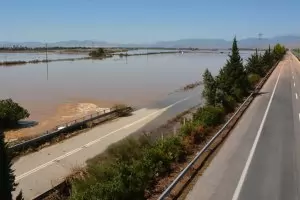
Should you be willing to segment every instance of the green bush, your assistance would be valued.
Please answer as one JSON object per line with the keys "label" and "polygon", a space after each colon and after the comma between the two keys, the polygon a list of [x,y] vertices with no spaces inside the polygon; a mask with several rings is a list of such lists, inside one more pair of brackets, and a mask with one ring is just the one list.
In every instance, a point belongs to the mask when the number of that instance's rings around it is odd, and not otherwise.
{"label": "green bush", "polygon": [[199,121],[198,122],[205,127],[209,127],[214,126],[219,124],[223,121],[225,113],[223,108],[219,107],[209,106],[205,106],[200,108],[199,108],[195,114],[194,113],[194,117],[195,121]]}
{"label": "green bush", "polygon": [[91,51],[89,54],[89,56],[96,58],[99,57],[105,57],[106,55],[106,53],[104,49],[102,48],[100,48],[94,51]]}
{"label": "green bush", "polygon": [[127,138],[124,139],[120,141],[109,146],[105,152],[87,161],[89,165],[92,165],[100,163],[107,160],[113,161],[117,161],[128,162],[141,156],[141,148],[147,145],[151,145],[149,143],[149,138],[146,138],[146,136],[142,136],[137,140],[131,137]]}
{"label": "green bush", "polygon": [[261,77],[257,74],[249,74],[248,76],[248,80],[252,87],[253,87],[260,81]]}
{"label": "green bush", "polygon": [[218,93],[218,101],[219,106],[223,107],[225,112],[225,113],[229,113],[233,111],[234,111],[235,108],[237,104],[236,99],[233,97],[224,93]]}
{"label": "green bush", "polygon": [[242,102],[244,97],[248,94],[244,92],[246,91],[239,89],[241,88],[235,87],[231,90],[233,90],[232,94],[234,95],[236,101],[238,102]]}
{"label": "green bush", "polygon": [[286,52],[286,49],[283,45],[277,44],[274,46],[273,52],[275,59],[278,61],[282,59]]}
{"label": "green bush", "polygon": [[124,173],[125,169],[128,165],[124,163],[116,162],[106,162],[92,166],[88,166],[88,170],[89,176],[82,180],[77,180],[73,181],[72,186],[72,190],[70,198],[72,200],[93,200],[102,199],[106,200],[115,199],[122,199],[122,195],[126,192],[126,187],[124,184],[125,180],[122,180],[123,176],[120,172]]}
{"label": "green bush", "polygon": [[0,100],[0,128],[10,128],[15,126],[19,120],[29,117],[29,115],[28,111],[20,106],[16,103],[11,100],[13,99],[7,99],[5,100]]}
{"label": "green bush", "polygon": [[250,56],[247,60],[247,63],[245,67],[247,74],[257,74],[261,76],[264,76],[266,72],[265,73],[264,64],[263,55],[262,57],[260,53],[259,55],[257,49],[256,48],[256,52]]}
{"label": "green bush", "polygon": [[193,121],[188,121],[183,125],[182,125],[180,129],[180,133],[184,136],[187,136],[191,134],[194,129],[195,125]]}
{"label": "green bush", "polygon": [[224,103],[225,107],[224,105],[225,111],[226,113],[233,112],[237,104],[237,103],[234,97],[228,95],[228,96],[225,97]]}
{"label": "green bush", "polygon": [[119,200],[132,199],[145,199],[144,194],[145,190],[151,186],[156,176],[169,172],[172,162],[176,162],[181,160],[185,153],[182,141],[179,137],[171,137],[163,140],[159,140],[151,144],[148,142],[142,142],[131,140],[125,140],[119,145],[111,146],[107,153],[108,156],[112,156],[112,158],[104,160],[101,162],[89,162],[88,167],[88,174],[90,175],[83,180],[75,180],[72,184],[72,191],[70,199],[77,200],[91,200],[102,199],[106,200],[113,199]]}

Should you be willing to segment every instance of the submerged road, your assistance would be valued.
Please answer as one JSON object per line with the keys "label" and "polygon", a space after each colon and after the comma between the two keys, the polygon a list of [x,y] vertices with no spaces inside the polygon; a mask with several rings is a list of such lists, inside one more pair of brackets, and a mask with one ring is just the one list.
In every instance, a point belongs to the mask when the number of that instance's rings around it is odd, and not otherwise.
{"label": "submerged road", "polygon": [[16,193],[21,189],[22,189],[25,199],[31,199],[43,193],[64,180],[74,169],[85,165],[86,160],[92,158],[105,150],[109,145],[118,141],[132,134],[142,130],[144,126],[156,128],[164,122],[187,109],[200,103],[200,92],[198,87],[193,91],[176,93],[158,102],[150,107],[137,110],[131,116],[120,118],[96,127],[86,132],[65,140],[57,144],[44,148],[39,151],[21,157],[13,163],[13,167],[15,170],[16,180],[19,184]]}
{"label": "submerged road", "polygon": [[260,94],[253,102],[245,113],[207,169],[194,186],[186,198],[189,200],[253,200],[293,200],[300,199],[300,90],[300,64],[296,57],[289,51],[284,59],[280,63],[262,89]]}

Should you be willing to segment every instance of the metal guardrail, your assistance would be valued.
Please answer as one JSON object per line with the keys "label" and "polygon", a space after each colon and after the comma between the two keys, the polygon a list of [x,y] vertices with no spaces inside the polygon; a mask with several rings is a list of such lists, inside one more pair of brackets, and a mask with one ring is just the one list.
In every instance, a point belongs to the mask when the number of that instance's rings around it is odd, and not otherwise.
{"label": "metal guardrail", "polygon": [[91,121],[98,119],[103,118],[116,113],[126,111],[128,111],[132,108],[128,107],[121,108],[115,107],[114,107],[102,111],[91,114],[69,122],[58,125],[52,129],[48,130],[40,135],[40,136],[34,138],[20,143],[9,147],[9,148],[12,152],[16,152],[27,148],[36,146],[48,141],[53,138],[69,130],[79,127],[88,122]]}
{"label": "metal guardrail", "polygon": [[232,120],[239,114],[242,109],[250,99],[250,103],[253,99],[254,95],[258,93],[258,92],[262,87],[263,85],[274,70],[278,64],[280,62],[277,62],[269,71],[265,77],[258,83],[254,90],[246,99],[237,110],[233,115],[224,125],[213,137],[196,155],[190,163],[186,166],[176,178],[160,196],[157,200],[162,200],[168,197],[170,194],[172,190],[180,181],[196,162],[203,154],[215,140],[225,129]]}

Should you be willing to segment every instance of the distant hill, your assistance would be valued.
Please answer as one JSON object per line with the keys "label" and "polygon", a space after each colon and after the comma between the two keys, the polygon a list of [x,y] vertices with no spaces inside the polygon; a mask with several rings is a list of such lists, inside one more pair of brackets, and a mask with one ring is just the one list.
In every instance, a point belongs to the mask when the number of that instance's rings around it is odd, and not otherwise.
{"label": "distant hill", "polygon": [[[188,48],[188,47],[205,49],[224,48],[230,48],[232,41],[228,41],[223,39],[182,39],[174,41],[161,41],[151,44],[125,44],[109,43],[104,41],[88,40],[81,41],[79,40],[75,40],[63,41],[52,43],[48,43],[49,47],[59,46],[60,47],[149,47],[156,48],[154,47],[177,48]],[[266,48],[269,44],[272,45],[279,43],[283,44],[289,48],[300,47],[300,36],[286,35],[288,36],[280,36],[272,38],[263,38],[259,40],[258,38],[248,38],[239,40],[239,48]],[[46,44],[39,42],[23,42],[19,43],[3,41],[2,43],[0,40],[0,46],[3,46],[7,47],[15,45],[25,46],[30,47],[44,47]]]}
{"label": "distant hill", "polygon": [[231,43],[231,42],[221,39],[180,39],[182,40],[172,41],[163,41],[153,44],[154,47],[176,47],[174,48],[183,47],[204,48],[226,48],[230,47]]}

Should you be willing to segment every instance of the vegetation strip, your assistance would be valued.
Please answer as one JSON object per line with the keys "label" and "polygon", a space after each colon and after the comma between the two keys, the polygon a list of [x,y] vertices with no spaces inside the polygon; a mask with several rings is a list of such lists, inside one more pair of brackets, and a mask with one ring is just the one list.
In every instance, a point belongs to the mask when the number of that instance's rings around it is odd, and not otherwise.
{"label": "vegetation strip", "polygon": [[[50,60],[52,59],[46,60],[47,59],[42,60],[38,60],[22,61],[8,61],[0,62],[0,66],[12,66],[17,65],[32,64],[45,63],[54,62],[71,61],[82,60],[95,59],[97,58],[95,57],[83,57],[79,58],[68,58],[60,59],[56,59]],[[107,55],[107,56],[99,58],[96,59],[101,59],[112,57],[111,55]]]}
{"label": "vegetation strip", "polygon": [[[277,63],[274,68],[271,69],[269,73],[265,76],[257,86],[254,92],[250,94],[247,98],[243,103],[225,124],[209,141],[196,155],[192,160],[177,177],[171,184],[158,199],[165,199],[170,193],[174,188],[175,192],[172,194],[172,198],[178,198],[181,193],[190,181],[190,180],[199,169],[204,166],[205,163],[211,154],[213,154],[219,146],[229,134],[239,120],[242,115],[247,109],[255,97],[255,95],[264,84],[273,71],[277,65]],[[184,176],[189,176],[185,180],[183,180]]]}

